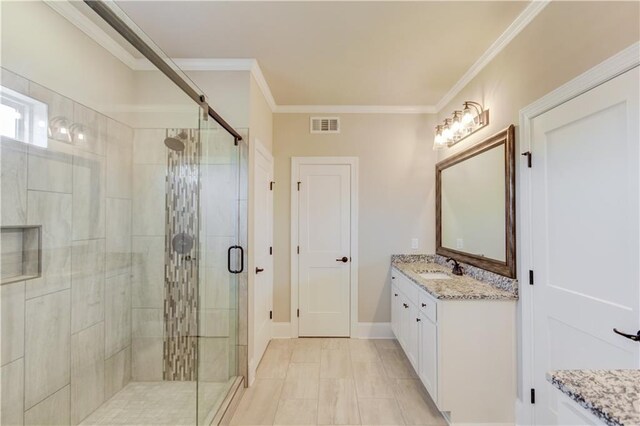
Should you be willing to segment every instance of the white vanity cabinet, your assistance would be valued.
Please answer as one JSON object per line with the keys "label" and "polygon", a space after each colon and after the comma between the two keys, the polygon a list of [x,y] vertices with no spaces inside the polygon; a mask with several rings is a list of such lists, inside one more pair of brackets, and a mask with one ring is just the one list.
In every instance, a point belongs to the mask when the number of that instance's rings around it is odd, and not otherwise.
{"label": "white vanity cabinet", "polygon": [[392,267],[392,330],[426,389],[440,410],[445,413],[452,424],[461,423],[511,424],[515,421],[516,384],[515,379],[515,325],[516,305],[515,300],[481,300],[437,299],[396,269]]}

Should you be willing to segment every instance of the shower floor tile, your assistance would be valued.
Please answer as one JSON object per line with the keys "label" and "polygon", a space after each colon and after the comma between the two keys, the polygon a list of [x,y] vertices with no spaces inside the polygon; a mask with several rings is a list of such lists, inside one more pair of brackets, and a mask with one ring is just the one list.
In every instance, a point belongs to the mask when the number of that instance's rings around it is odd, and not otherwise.
{"label": "shower floor tile", "polygon": [[[84,420],[80,425],[196,425],[196,382],[131,382]],[[200,383],[200,397],[202,418],[206,415],[203,410],[208,411],[212,408],[217,407],[226,394],[229,388],[229,383]]]}

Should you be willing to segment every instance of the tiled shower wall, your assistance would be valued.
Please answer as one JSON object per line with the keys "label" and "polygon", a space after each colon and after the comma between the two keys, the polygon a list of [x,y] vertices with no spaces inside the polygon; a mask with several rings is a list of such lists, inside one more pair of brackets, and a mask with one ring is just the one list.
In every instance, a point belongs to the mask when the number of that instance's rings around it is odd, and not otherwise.
{"label": "tiled shower wall", "polygon": [[[227,248],[235,243],[238,230],[238,157],[232,140],[226,132],[203,130],[201,145],[202,155],[200,167],[200,228],[198,310],[200,315],[198,380],[210,382],[224,382],[236,374],[236,344],[238,307],[236,278],[227,273]],[[163,314],[165,295],[165,239],[166,183],[168,150],[163,143],[168,131],[153,129],[135,129],[133,155],[133,260],[132,305],[133,331],[132,356],[132,375],[134,381],[158,381],[168,378],[163,376]],[[173,135],[178,130],[170,130]],[[246,331],[246,319],[243,323]]]}
{"label": "tiled shower wall", "polygon": [[132,151],[133,143],[132,129],[35,83],[3,70],[2,85],[48,104],[49,117],[62,116],[85,127],[86,139],[75,144],[49,139],[47,149],[5,139],[1,143],[2,196],[1,225],[42,225],[42,278],[1,286],[2,336],[1,366],[2,384],[2,424],[77,424],[125,385],[131,377]]}

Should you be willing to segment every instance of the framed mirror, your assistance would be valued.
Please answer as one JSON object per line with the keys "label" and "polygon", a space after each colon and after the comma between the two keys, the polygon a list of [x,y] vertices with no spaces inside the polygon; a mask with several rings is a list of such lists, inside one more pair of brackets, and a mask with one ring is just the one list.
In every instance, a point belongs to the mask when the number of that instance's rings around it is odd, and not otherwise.
{"label": "framed mirror", "polygon": [[515,126],[511,126],[480,143],[466,150],[436,164],[436,253],[493,272],[512,278],[516,277],[515,182]]}

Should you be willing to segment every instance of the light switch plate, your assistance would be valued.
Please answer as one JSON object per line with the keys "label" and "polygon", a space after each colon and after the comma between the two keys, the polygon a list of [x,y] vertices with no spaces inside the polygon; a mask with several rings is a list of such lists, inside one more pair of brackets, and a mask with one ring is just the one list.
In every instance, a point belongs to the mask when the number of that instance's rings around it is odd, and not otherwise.
{"label": "light switch plate", "polygon": [[419,240],[417,238],[413,238],[411,241],[411,248],[414,249],[418,249],[419,247]]}

